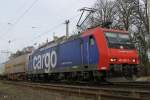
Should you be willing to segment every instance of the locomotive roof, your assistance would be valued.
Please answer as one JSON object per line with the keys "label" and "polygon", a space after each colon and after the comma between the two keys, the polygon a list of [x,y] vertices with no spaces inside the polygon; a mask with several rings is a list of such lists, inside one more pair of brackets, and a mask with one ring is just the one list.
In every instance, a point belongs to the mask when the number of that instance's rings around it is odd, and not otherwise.
{"label": "locomotive roof", "polygon": [[89,28],[85,31],[82,33],[86,33],[91,32],[97,29],[101,29],[103,31],[108,32],[112,32],[123,33],[127,33],[129,32],[125,30],[113,29],[109,28],[105,28],[98,26],[100,27]]}
{"label": "locomotive roof", "polygon": [[124,30],[112,29],[101,28],[102,30],[107,32],[111,32],[124,33],[128,33],[128,31]]}
{"label": "locomotive roof", "polygon": [[81,36],[81,33],[77,33],[79,34],[75,34],[68,37],[64,36],[63,36],[59,38],[46,43],[43,45],[37,48],[35,51],[39,49],[41,49],[46,47],[50,45],[53,45],[51,46],[63,43],[67,41],[68,41],[76,39]]}
{"label": "locomotive roof", "polygon": [[36,50],[44,48],[48,46],[53,45],[51,46],[63,43],[67,41],[76,39],[82,35],[83,34],[87,33],[92,32],[97,29],[100,29],[107,32],[114,32],[125,33],[129,33],[127,31],[121,30],[111,29],[103,28],[99,26],[99,27],[94,28],[90,28],[85,31],[80,33],[79,31],[78,34],[75,34],[68,37],[64,36],[60,37],[59,38],[46,43],[43,45],[39,47],[37,47],[39,48],[35,50],[36,52]]}

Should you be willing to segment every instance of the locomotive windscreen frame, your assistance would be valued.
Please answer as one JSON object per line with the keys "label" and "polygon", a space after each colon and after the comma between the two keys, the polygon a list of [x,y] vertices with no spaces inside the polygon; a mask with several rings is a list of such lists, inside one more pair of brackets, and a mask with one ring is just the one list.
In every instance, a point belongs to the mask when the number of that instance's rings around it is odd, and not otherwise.
{"label": "locomotive windscreen frame", "polygon": [[105,36],[107,40],[108,46],[110,48],[125,49],[135,49],[135,47],[131,40],[131,39],[128,33],[124,33],[112,32],[105,32]]}

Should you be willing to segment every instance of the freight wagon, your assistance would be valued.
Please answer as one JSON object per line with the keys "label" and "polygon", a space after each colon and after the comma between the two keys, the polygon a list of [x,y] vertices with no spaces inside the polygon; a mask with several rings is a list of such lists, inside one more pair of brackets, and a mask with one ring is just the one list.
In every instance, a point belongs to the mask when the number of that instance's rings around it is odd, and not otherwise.
{"label": "freight wagon", "polygon": [[26,55],[22,55],[14,58],[9,59],[5,64],[5,73],[8,79],[13,80],[22,80],[26,79],[26,67],[28,58],[28,54],[24,54]]}

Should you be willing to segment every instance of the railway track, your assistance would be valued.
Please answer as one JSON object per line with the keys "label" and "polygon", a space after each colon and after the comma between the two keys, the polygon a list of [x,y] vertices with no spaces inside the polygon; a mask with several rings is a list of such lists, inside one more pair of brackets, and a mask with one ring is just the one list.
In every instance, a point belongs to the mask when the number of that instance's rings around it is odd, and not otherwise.
{"label": "railway track", "polygon": [[129,88],[135,88],[139,89],[150,90],[150,82],[114,82],[113,84],[116,86],[121,86],[119,87],[124,86],[125,86]]}
{"label": "railway track", "polygon": [[[117,82],[111,85],[90,86],[86,86],[72,85],[60,84],[56,84],[38,83],[24,82],[4,81],[5,84],[13,84],[13,85],[29,87],[35,89],[44,89],[53,92],[61,93],[65,94],[81,96],[89,96],[94,98],[94,100],[150,100],[150,84],[146,83],[142,83],[132,82],[133,83],[121,82],[117,83]],[[147,88],[147,89],[144,88],[148,87]]]}

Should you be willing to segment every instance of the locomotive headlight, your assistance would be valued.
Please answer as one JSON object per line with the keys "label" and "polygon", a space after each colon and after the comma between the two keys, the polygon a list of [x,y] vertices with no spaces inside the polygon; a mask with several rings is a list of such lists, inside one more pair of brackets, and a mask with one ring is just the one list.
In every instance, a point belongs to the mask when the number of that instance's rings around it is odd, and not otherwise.
{"label": "locomotive headlight", "polygon": [[112,57],[110,60],[112,63],[114,61]]}
{"label": "locomotive headlight", "polygon": [[117,61],[117,58],[111,58],[110,61],[113,62]]}
{"label": "locomotive headlight", "polygon": [[134,58],[130,60],[134,63],[136,62],[136,59],[135,60]]}

